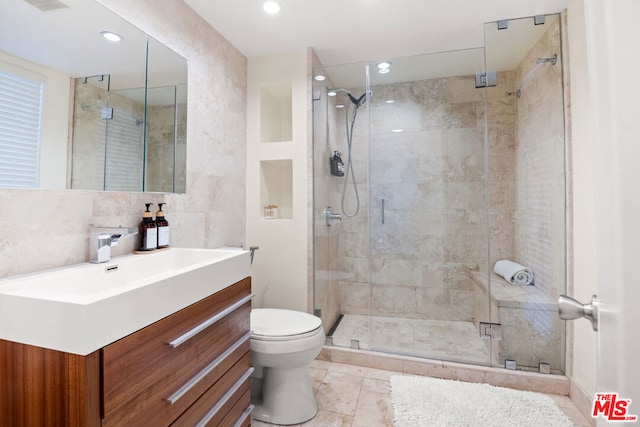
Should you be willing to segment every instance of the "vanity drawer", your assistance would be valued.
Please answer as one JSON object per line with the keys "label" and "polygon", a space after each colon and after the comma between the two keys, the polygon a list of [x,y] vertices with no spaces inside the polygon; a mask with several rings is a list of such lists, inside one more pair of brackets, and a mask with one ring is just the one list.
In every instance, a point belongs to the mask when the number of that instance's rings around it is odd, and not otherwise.
{"label": "vanity drawer", "polygon": [[199,399],[179,418],[173,423],[171,427],[216,426],[224,427],[235,425],[250,405],[250,376],[253,370],[250,366],[250,352],[247,352],[228,372]]}
{"label": "vanity drawer", "polygon": [[126,425],[168,425],[187,409],[249,351],[250,285],[248,278],[116,342],[102,349],[103,377],[103,427]]}

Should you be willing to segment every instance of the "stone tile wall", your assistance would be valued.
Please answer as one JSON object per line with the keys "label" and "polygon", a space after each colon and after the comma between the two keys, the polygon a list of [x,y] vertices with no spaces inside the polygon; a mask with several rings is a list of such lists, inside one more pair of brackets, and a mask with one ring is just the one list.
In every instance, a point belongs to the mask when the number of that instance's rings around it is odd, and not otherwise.
{"label": "stone tile wall", "polygon": [[[560,19],[555,19],[549,28],[521,61],[515,72],[515,87],[521,88],[522,96],[516,100],[517,131],[516,142],[517,199],[515,217],[515,261],[533,268],[536,286],[546,290],[550,296],[556,297],[564,291],[566,278],[565,265],[566,258],[565,239],[565,165],[562,63],[560,44]],[[537,58],[551,57],[555,54],[559,55],[556,65],[545,63],[537,64]]]}
{"label": "stone tile wall", "polygon": [[[487,262],[485,200],[483,91],[475,89],[474,76],[462,76],[401,83],[374,87],[369,109],[371,130],[370,147],[366,143],[368,138],[366,111],[359,111],[353,138],[353,156],[361,203],[361,211],[358,216],[343,220],[339,237],[340,266],[344,276],[340,283],[341,313],[382,315],[445,320],[473,320],[473,287],[469,272],[478,269]],[[345,115],[337,114],[338,123],[330,127],[331,136],[341,151],[346,152]],[[381,216],[381,199],[385,199],[384,225]],[[352,189],[348,187],[347,200],[353,201]],[[366,216],[368,207],[372,206],[370,218]],[[367,172],[369,155],[371,167]]]}

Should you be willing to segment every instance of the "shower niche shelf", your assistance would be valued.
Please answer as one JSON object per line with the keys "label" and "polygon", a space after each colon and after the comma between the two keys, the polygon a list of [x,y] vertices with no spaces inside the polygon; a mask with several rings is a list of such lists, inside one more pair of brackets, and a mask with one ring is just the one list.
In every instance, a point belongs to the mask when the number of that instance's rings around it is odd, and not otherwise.
{"label": "shower niche shelf", "polygon": [[260,213],[264,219],[272,220],[281,219],[292,219],[292,159],[280,159],[278,160],[266,160],[260,161],[261,180],[261,190],[260,194],[262,211]]}
{"label": "shower niche shelf", "polygon": [[260,92],[260,141],[264,143],[277,142],[290,142],[292,139],[292,91],[291,82],[286,83],[262,86]]}

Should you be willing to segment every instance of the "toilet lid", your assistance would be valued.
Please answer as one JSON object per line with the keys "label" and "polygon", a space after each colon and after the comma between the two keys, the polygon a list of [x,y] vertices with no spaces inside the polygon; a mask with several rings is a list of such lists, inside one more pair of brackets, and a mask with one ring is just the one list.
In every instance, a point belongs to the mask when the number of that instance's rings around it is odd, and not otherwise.
{"label": "toilet lid", "polygon": [[291,310],[281,309],[253,309],[250,316],[251,327],[255,335],[274,337],[282,337],[300,335],[313,331],[321,327],[321,319],[308,313]]}

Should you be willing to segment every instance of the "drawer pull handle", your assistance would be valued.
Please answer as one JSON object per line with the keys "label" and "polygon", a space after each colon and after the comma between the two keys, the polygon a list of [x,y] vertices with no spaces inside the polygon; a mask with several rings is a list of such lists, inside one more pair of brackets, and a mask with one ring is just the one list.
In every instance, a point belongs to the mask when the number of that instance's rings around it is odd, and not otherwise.
{"label": "drawer pull handle", "polygon": [[196,427],[201,427],[206,425],[214,417],[224,404],[225,404],[230,400],[233,395],[251,375],[255,368],[249,368],[242,376],[222,398],[217,402],[215,406],[210,409],[207,413],[196,425]]}
{"label": "drawer pull handle", "polygon": [[170,347],[175,348],[184,343],[205,329],[223,318],[253,298],[253,294],[251,294],[234,303],[215,315],[201,323],[181,336],[168,343]]}
{"label": "drawer pull handle", "polygon": [[247,408],[239,418],[234,425],[234,427],[240,427],[244,422],[250,415],[254,409],[254,405],[250,404]]}
{"label": "drawer pull handle", "polygon": [[241,346],[249,340],[253,333],[251,330],[241,338],[196,375],[193,377],[179,389],[168,398],[166,399],[169,404],[173,404],[179,400],[184,395],[228,357]]}

